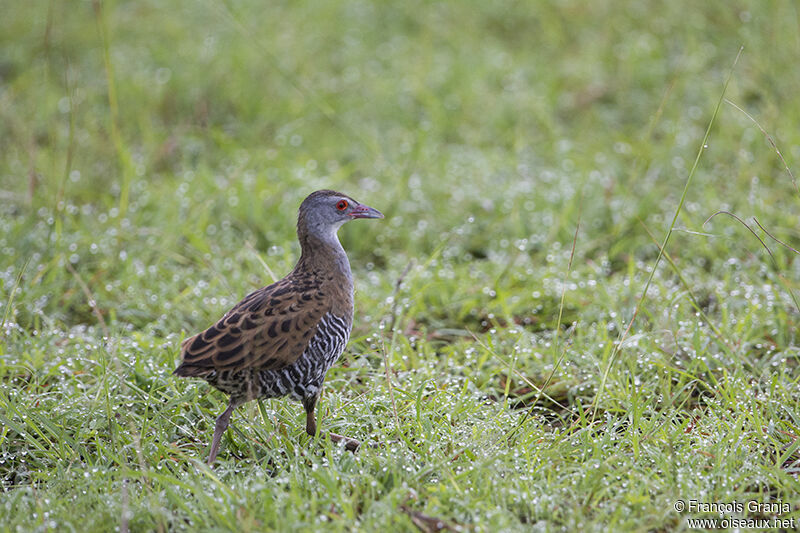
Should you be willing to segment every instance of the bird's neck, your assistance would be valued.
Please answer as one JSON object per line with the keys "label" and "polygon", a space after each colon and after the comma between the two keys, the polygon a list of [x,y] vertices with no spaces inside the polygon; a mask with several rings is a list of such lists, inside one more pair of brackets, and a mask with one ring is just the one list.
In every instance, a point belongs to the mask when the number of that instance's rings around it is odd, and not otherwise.
{"label": "bird's neck", "polygon": [[353,281],[349,261],[345,251],[339,241],[335,229],[329,233],[307,233],[299,236],[302,252],[296,268],[308,268],[316,271],[329,272],[334,276],[334,281],[352,287]]}

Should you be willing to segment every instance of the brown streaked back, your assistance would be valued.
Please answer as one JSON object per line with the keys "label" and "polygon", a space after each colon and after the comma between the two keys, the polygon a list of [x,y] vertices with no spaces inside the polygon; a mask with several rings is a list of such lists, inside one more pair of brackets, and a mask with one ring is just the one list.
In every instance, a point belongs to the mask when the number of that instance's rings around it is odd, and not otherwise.
{"label": "brown streaked back", "polygon": [[301,355],[316,332],[317,325],[323,316],[331,310],[331,291],[324,291],[322,281],[310,276],[301,276],[295,271],[284,279],[249,294],[216,323],[204,331],[185,340],[181,346],[182,363],[174,373],[180,376],[204,376],[212,371],[253,369],[260,370],[278,370],[294,363]]}

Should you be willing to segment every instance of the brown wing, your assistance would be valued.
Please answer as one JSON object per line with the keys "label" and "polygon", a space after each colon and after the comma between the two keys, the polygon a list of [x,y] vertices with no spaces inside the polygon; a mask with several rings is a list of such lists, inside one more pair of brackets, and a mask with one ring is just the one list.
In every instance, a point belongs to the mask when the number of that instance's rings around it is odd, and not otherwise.
{"label": "brown wing", "polygon": [[276,370],[291,364],[299,358],[315,333],[319,322],[330,306],[326,304],[326,299],[318,284],[287,278],[249,294],[215,324],[204,331],[185,340],[181,346],[182,363],[174,373],[181,376],[201,376],[213,370],[241,370],[245,369]]}

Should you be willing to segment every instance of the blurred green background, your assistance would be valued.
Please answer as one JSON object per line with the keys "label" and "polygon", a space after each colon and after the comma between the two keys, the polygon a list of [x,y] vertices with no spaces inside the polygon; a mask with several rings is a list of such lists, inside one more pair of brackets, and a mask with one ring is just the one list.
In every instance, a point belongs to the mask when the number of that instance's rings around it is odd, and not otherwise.
{"label": "blurred green background", "polygon": [[[455,265],[475,265],[474,259],[541,267],[551,252],[561,264],[581,212],[578,256],[619,267],[631,256],[649,259],[657,252],[642,223],[661,237],[676,205],[723,84],[740,46],[746,47],[726,96],[762,123],[790,161],[800,153],[794,92],[800,82],[798,12],[792,2],[756,3],[651,4],[646,2],[434,3],[380,5],[343,2],[304,3],[52,2],[20,7],[9,3],[3,16],[0,183],[9,281],[27,257],[78,258],[72,263],[109,279],[96,289],[98,300],[122,301],[125,287],[114,287],[137,258],[155,278],[179,290],[198,281],[194,264],[187,272],[174,256],[186,247],[233,260],[254,255],[243,244],[278,253],[276,271],[285,272],[297,250],[292,235],[296,205],[315,188],[337,188],[388,212],[386,225],[343,229],[347,246],[361,264],[370,263],[389,273],[446,242],[444,254]],[[732,106],[724,104],[678,226],[701,231],[701,222],[720,208],[755,217],[785,239],[796,233],[796,191],[777,156],[754,124]],[[747,238],[743,228],[724,220],[714,226],[716,237],[675,235],[680,260],[704,264],[759,248],[754,240],[740,247],[719,235]],[[70,322],[72,304],[56,291],[48,291],[49,309]],[[145,309],[128,319],[138,327],[152,321],[164,304],[161,298]]]}
{"label": "blurred green background", "polygon": [[[800,155],[800,7],[793,1],[636,1],[458,2],[55,1],[5,2],[0,5],[0,276],[2,417],[0,469],[7,498],[4,528],[78,528],[73,514],[95,508],[109,492],[105,517],[140,528],[300,528],[345,517],[364,527],[414,528],[416,511],[468,528],[609,527],[672,529],[686,527],[669,503],[676,498],[797,497],[797,302],[800,261],[755,226],[753,216],[778,239],[798,248],[797,185],[757,121],[793,170]],[[356,471],[314,452],[304,459],[299,406],[272,401],[289,455],[282,456],[251,409],[224,447],[241,449],[221,484],[186,463],[202,454],[222,397],[197,384],[170,378],[181,338],[205,327],[247,292],[289,272],[299,253],[294,231],[296,208],[308,192],[334,188],[385,212],[384,222],[349,224],[339,232],[356,276],[357,314],[349,354],[329,378],[331,417],[361,437],[400,443],[400,449],[369,451]],[[715,121],[667,249],[626,345],[612,360],[614,342],[629,323],[713,116]],[[281,489],[255,486],[268,464],[287,477]],[[185,500],[166,486],[203,486],[210,499]],[[745,226],[725,215],[703,222],[720,209],[739,215],[769,244],[772,258]],[[50,526],[31,487],[41,487],[58,519]],[[391,413],[383,355],[400,392]],[[524,419],[525,430],[499,445],[493,438]],[[650,462],[641,462],[641,434],[656,442]],[[333,480],[322,484],[304,464],[324,465]],[[708,469],[689,460],[698,448],[716,459]],[[120,489],[122,480],[147,488],[141,498]],[[226,484],[237,484],[245,495],[233,505]],[[587,474],[594,453],[605,466],[595,477]],[[263,490],[276,490],[270,512],[264,510]],[[532,392],[544,384],[558,407]],[[432,400],[459,397],[459,409]],[[527,408],[541,409],[543,418],[524,418]],[[255,431],[268,444],[247,447]],[[56,452],[41,439],[66,442]],[[598,420],[579,414],[596,405]],[[764,402],[748,405],[749,391]]]}

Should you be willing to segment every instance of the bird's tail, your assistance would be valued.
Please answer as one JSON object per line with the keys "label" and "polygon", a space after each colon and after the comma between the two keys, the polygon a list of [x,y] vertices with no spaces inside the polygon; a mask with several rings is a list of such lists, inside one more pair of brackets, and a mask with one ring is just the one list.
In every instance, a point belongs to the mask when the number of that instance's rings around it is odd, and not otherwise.
{"label": "bird's tail", "polygon": [[186,360],[187,349],[198,335],[196,335],[183,341],[181,345],[181,363],[173,372],[174,375],[181,377],[205,377],[215,370],[214,368],[207,366],[199,365],[194,362]]}
{"label": "bird's tail", "polygon": [[210,368],[206,367],[201,367],[193,365],[182,363],[173,372],[174,375],[181,377],[204,377],[214,370]]}

